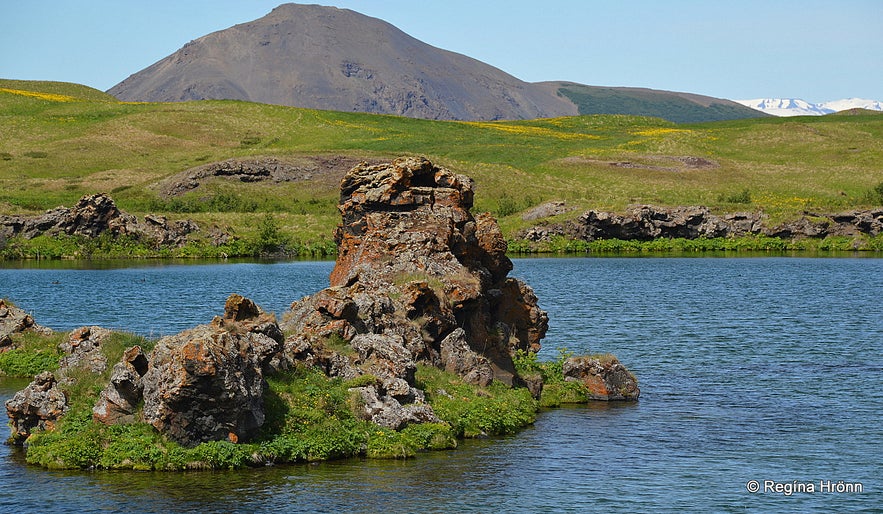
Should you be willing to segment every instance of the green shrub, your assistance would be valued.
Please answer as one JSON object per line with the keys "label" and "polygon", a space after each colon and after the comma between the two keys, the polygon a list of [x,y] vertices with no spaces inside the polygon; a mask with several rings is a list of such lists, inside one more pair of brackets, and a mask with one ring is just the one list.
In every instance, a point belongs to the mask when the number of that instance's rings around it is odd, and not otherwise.
{"label": "green shrub", "polygon": [[718,197],[718,201],[723,203],[740,204],[751,204],[752,202],[751,194],[749,189],[745,189],[739,192],[726,194],[722,193]]}
{"label": "green shrub", "polygon": [[191,460],[200,463],[204,463],[209,469],[221,469],[225,468],[234,469],[243,467],[249,460],[251,454],[249,445],[239,445],[226,441],[208,441],[200,444],[187,453],[192,456]]}
{"label": "green shrub", "polygon": [[456,448],[458,444],[456,437],[452,428],[449,424],[443,423],[422,423],[408,425],[402,432],[412,439],[415,442],[418,449],[433,450],[443,450]]}
{"label": "green shrub", "polygon": [[267,213],[262,219],[258,227],[258,242],[259,252],[266,252],[271,253],[276,252],[282,249],[290,242],[289,238],[283,235],[275,218],[272,214]]}
{"label": "green shrub", "polygon": [[371,458],[407,458],[412,457],[416,454],[417,448],[417,443],[408,433],[395,431],[388,428],[379,427],[372,427],[367,443],[366,455]]}
{"label": "green shrub", "polygon": [[[111,469],[159,470],[170,468],[169,453],[165,446],[165,441],[151,425],[144,423],[132,423],[110,426],[103,430],[104,450],[98,462],[99,467]],[[179,465],[183,468],[183,462]]]}
{"label": "green shrub", "polygon": [[545,384],[556,383],[560,383],[564,381],[563,369],[563,365],[566,360],[573,356],[572,352],[569,352],[566,348],[558,348],[558,356],[556,360],[547,362],[541,366],[543,378]]}
{"label": "green shrub", "polygon": [[865,193],[864,202],[865,203],[877,206],[883,206],[883,182],[881,182]]}
{"label": "green shrub", "polygon": [[588,392],[584,385],[580,382],[574,381],[562,381],[546,384],[544,384],[540,399],[540,406],[546,408],[553,408],[561,406],[563,404],[573,404],[586,403],[588,400]]}
{"label": "green shrub", "polygon": [[316,423],[303,432],[303,437],[307,443],[306,452],[306,460],[311,461],[330,460],[357,456],[361,454],[366,443],[368,424],[354,419],[343,420],[339,419],[334,419],[321,423]]}

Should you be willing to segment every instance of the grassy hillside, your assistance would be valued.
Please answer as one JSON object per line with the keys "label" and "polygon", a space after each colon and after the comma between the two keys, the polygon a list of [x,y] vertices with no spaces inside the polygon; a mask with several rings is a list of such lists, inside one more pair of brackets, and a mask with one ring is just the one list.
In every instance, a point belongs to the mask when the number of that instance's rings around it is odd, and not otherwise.
{"label": "grassy hillside", "polygon": [[576,104],[581,115],[602,114],[631,114],[657,117],[680,123],[684,123],[767,117],[768,115],[735,103],[701,96],[637,88],[624,88],[589,86],[562,82],[559,92]]}
{"label": "grassy hillside", "polygon": [[173,200],[160,194],[159,181],[193,167],[234,157],[271,156],[297,163],[311,156],[389,159],[402,155],[424,155],[436,163],[473,177],[477,183],[476,210],[496,213],[507,235],[527,225],[520,216],[521,211],[549,200],[563,200],[574,209],[570,217],[589,208],[623,210],[628,204],[705,205],[720,213],[761,209],[776,219],[794,218],[805,210],[829,212],[869,206],[876,201],[872,191],[883,179],[883,116],[869,115],[755,119],[697,124],[677,124],[654,118],[613,115],[599,115],[512,122],[440,122],[388,116],[310,110],[233,101],[208,101],[177,103],[120,103],[101,92],[79,85],[3,80],[0,89],[0,214],[31,213],[76,202],[84,193],[109,192],[122,209],[138,214],[156,212],[234,228],[240,235],[254,232],[265,212],[273,212],[281,228],[304,241],[327,239],[338,218],[336,205],[339,174],[318,172],[309,180],[272,184],[216,181]]}

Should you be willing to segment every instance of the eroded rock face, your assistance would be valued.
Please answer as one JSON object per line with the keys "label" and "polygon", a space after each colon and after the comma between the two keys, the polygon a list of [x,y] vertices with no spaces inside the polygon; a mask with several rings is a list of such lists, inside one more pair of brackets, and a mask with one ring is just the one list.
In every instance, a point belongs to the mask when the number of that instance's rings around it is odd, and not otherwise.
{"label": "eroded rock face", "polygon": [[[587,211],[577,220],[577,225],[582,233],[581,238],[586,240],[601,239],[648,240],[659,238],[679,238],[694,239],[700,237],[723,237],[733,235],[741,235],[759,230],[761,219],[759,215],[751,214],[737,215],[741,224],[727,223],[723,218],[711,214],[707,208],[697,206],[663,209],[648,205],[632,206],[624,215],[595,211]],[[737,226],[747,228],[748,232],[742,233],[737,232]]]}
{"label": "eroded rock face", "polygon": [[5,403],[12,433],[11,438],[13,442],[22,443],[35,429],[44,430],[50,430],[54,428],[55,423],[68,409],[66,396],[57,386],[57,382],[52,372],[47,371],[37,375],[31,383],[24,389],[18,392]]}
{"label": "eroded rock face", "polygon": [[0,352],[11,349],[13,345],[12,335],[18,333],[29,331],[33,331],[46,334],[50,334],[52,331],[35,323],[34,319],[25,311],[1,299],[0,300]]}
{"label": "eroded rock face", "polygon": [[86,326],[75,330],[59,345],[59,349],[65,354],[59,362],[59,375],[63,382],[67,377],[67,370],[75,368],[85,368],[94,373],[103,373],[107,368],[107,359],[101,351],[101,346],[112,333],[110,330],[96,326]]}
{"label": "eroded rock face", "polygon": [[[206,441],[228,439],[234,442],[249,440],[264,422],[263,395],[266,388],[263,371],[269,359],[281,349],[283,336],[272,317],[263,313],[250,301],[234,294],[228,301],[224,318],[217,318],[210,324],[199,326],[176,335],[162,338],[151,353],[148,370],[139,378],[144,400],[143,419],[180,444],[190,446]],[[112,382],[103,396],[109,404],[120,406],[118,410],[124,415],[128,410],[124,403],[132,404],[132,400],[126,397],[126,391],[139,389],[138,380],[124,364],[118,375],[117,385]],[[95,411],[96,418],[114,418],[113,414],[106,415]],[[125,403],[117,402],[116,396],[123,397]],[[132,365],[137,375],[137,366]]]}
{"label": "eroded rock face", "polygon": [[[340,210],[343,218],[335,233],[339,255],[330,279],[332,287],[294,304],[284,323],[297,337],[285,343],[287,348],[313,347],[312,358],[318,358],[315,349],[332,337],[349,344],[358,334],[396,335],[412,360],[425,362],[454,371],[473,383],[486,384],[493,378],[512,384],[515,376],[511,355],[516,350],[537,350],[549,323],[546,313],[540,309],[530,287],[507,275],[513,265],[505,255],[506,242],[491,215],[472,216],[473,184],[470,178],[450,172],[421,158],[404,158],[385,165],[358,165],[342,180]],[[355,367],[364,364],[362,357],[352,360]]]}
{"label": "eroded rock face", "polygon": [[473,181],[420,158],[403,158],[384,165],[357,165],[342,179],[339,209],[343,218],[335,233],[339,255],[327,289],[293,304],[282,324],[291,333],[278,366],[317,365],[330,375],[350,378],[364,374],[376,375],[381,383],[359,390],[369,420],[400,429],[403,424],[435,419],[413,379],[416,363],[421,362],[454,372],[472,384],[487,385],[494,379],[510,384],[518,382],[511,356],[517,350],[538,350],[549,321],[529,286],[507,275],[513,266],[505,254],[507,245],[494,219],[489,215],[472,216]]}
{"label": "eroded rock face", "polygon": [[188,235],[199,230],[198,225],[190,220],[170,222],[164,216],[146,215],[143,221],[132,215],[121,211],[116,205],[112,198],[105,194],[84,195],[73,208],[60,207],[35,217],[19,216],[0,216],[0,235],[7,237],[19,236],[29,239],[42,235],[75,235],[93,238],[105,233],[109,233],[115,236],[129,236],[150,241],[162,245],[180,245],[185,243]]}
{"label": "eroded rock face", "polygon": [[128,423],[136,421],[135,415],[138,404],[142,401],[144,387],[142,379],[148,369],[149,361],[139,345],[126,350],[121,361],[114,365],[108,386],[101,393],[98,401],[93,408],[93,419],[106,424]]}
{"label": "eroded rock face", "polygon": [[519,236],[530,241],[547,241],[556,236],[565,236],[588,241],[600,239],[611,239],[647,241],[659,238],[679,238],[690,239],[763,235],[782,238],[824,238],[830,236],[851,236],[866,235],[875,236],[883,232],[883,210],[852,211],[829,215],[807,212],[796,220],[774,226],[766,226],[766,216],[758,212],[748,212],[719,215],[712,214],[708,208],[700,206],[666,208],[647,205],[632,206],[623,214],[593,210],[588,211],[572,222],[533,227],[522,232]]}

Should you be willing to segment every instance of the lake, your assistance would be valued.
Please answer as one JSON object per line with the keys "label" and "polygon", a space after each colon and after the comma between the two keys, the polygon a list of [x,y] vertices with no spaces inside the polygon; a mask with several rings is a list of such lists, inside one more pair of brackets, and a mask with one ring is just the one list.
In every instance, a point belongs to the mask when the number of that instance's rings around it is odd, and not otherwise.
{"label": "lake", "polygon": [[[812,510],[878,512],[883,502],[883,316],[883,258],[728,257],[724,258],[517,258],[512,274],[532,285],[551,321],[540,358],[556,359],[560,347],[572,353],[612,352],[637,375],[643,392],[639,403],[597,404],[543,411],[535,424],[514,436],[463,442],[458,450],[428,453],[406,461],[353,460],[226,472],[154,473],[86,471],[52,472],[23,465],[20,450],[0,446],[0,512],[588,512],[804,512]],[[38,323],[63,331],[92,323],[155,337],[207,322],[222,312],[226,296],[235,292],[253,299],[267,311],[281,313],[293,301],[327,286],[332,262],[184,264],[130,262],[95,270],[57,262],[0,268],[0,294],[32,313]],[[0,397],[5,400],[28,381],[0,379]]]}

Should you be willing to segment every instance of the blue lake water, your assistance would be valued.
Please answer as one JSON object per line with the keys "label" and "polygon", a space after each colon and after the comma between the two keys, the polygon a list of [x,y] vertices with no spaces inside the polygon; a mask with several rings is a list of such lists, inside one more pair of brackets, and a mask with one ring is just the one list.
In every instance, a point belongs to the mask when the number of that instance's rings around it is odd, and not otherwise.
{"label": "blue lake water", "polygon": [[[560,347],[574,353],[612,352],[640,378],[642,400],[628,404],[597,404],[542,412],[534,425],[511,437],[463,442],[457,450],[424,454],[408,461],[348,461],[225,472],[177,473],[49,472],[22,464],[20,451],[0,446],[0,512],[589,512],[807,512],[881,512],[883,489],[883,258],[655,258],[516,259],[513,274],[532,285],[551,320],[541,357],[554,360]],[[251,298],[268,311],[282,313],[291,302],[327,286],[331,261],[192,265],[151,264],[108,269],[0,268],[0,294],[31,312],[39,323],[61,331],[89,324],[124,329],[154,337],[183,330],[222,313],[224,300],[233,291]],[[6,399],[28,381],[0,380],[0,398]],[[862,492],[836,492],[849,486]],[[756,480],[761,491],[748,491]]]}

